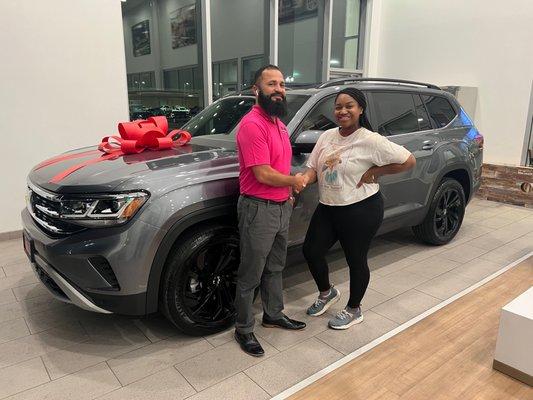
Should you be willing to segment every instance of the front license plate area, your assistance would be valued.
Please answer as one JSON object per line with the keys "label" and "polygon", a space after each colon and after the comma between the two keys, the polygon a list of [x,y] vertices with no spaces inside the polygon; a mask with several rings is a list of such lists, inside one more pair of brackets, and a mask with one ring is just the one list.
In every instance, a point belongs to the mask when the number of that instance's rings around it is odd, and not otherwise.
{"label": "front license plate area", "polygon": [[30,261],[30,262],[34,262],[34,245],[33,241],[25,231],[23,234],[23,244],[24,250]]}

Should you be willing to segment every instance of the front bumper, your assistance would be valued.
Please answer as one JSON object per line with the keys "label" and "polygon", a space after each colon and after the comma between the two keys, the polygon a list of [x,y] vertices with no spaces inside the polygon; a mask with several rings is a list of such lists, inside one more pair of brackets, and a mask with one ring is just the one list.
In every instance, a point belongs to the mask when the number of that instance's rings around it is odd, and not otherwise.
{"label": "front bumper", "polygon": [[[158,229],[138,220],[120,227],[86,230],[82,232],[59,238],[50,237],[35,222],[25,208],[22,212],[22,219],[26,252],[39,279],[55,298],[87,310],[102,313],[116,313],[128,315],[146,315],[146,295],[149,272],[155,251],[154,246]],[[103,269],[94,260],[103,262],[107,269]]]}
{"label": "front bumper", "polygon": [[[95,312],[109,314],[113,312],[102,308],[95,304],[79,290],[71,284],[56,271],[42,258],[36,254],[32,256],[30,252],[29,256],[30,260],[33,259],[31,263],[33,271],[37,277],[55,298],[61,301],[73,304],[83,309]],[[24,241],[29,240],[25,238]]]}

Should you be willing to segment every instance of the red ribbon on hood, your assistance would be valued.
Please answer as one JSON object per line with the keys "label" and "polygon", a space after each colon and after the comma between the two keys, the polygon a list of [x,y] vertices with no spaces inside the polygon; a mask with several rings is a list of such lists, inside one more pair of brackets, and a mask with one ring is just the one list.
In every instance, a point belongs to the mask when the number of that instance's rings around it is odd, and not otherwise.
{"label": "red ribbon on hood", "polygon": [[[103,138],[98,149],[108,154],[118,153],[127,154],[134,154],[139,153],[147,149],[154,150],[158,150],[169,149],[176,146],[182,146],[189,142],[191,138],[190,132],[174,130],[167,134],[168,124],[166,117],[161,116],[151,117],[146,120],[138,120],[131,122],[118,123],[118,129],[120,136],[108,136]],[[179,138],[175,141],[171,138],[179,133]]]}
{"label": "red ribbon on hood", "polygon": [[[186,145],[191,139],[191,133],[181,130],[174,130],[168,133],[168,123],[166,117],[162,116],[156,117],[151,117],[146,120],[138,120],[131,122],[123,122],[118,124],[118,129],[120,136],[108,136],[104,137],[98,147],[98,151],[94,150],[73,154],[61,155],[43,162],[36,167],[36,170],[55,163],[70,159],[96,154],[100,152],[106,153],[99,157],[90,159],[72,166],[53,177],[49,183],[57,183],[77,170],[89,165],[102,161],[115,159],[121,156],[129,154],[137,154],[147,150],[164,150]],[[180,135],[173,141],[173,136]]]}

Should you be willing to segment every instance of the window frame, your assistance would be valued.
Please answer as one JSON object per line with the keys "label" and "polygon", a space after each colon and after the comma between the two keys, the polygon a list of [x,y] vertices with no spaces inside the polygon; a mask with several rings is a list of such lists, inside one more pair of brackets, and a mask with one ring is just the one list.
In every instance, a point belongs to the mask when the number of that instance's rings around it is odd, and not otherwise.
{"label": "window frame", "polygon": [[[303,131],[301,131],[303,124],[312,112],[314,112],[321,103],[326,101],[331,98],[335,98],[337,94],[338,93],[332,93],[322,97],[313,103],[309,109],[301,119],[297,125],[294,130],[294,132],[291,136],[291,142],[294,142]],[[314,97],[311,97],[308,101],[312,99]]]}
{"label": "window frame", "polygon": [[[387,93],[410,94],[412,102],[413,109],[416,116],[416,104],[413,97],[415,94],[420,96],[424,93],[414,90],[404,89],[398,89],[384,88],[382,89],[371,89],[366,92],[369,94],[370,104],[370,108],[372,109],[372,113],[373,119],[369,119],[375,131],[383,136],[388,137],[392,137],[404,135],[409,135],[413,134],[424,133],[437,129],[442,129],[447,127],[439,128],[435,127],[430,116],[429,111],[426,106],[422,99],[420,98],[428,116],[431,127],[430,129],[421,130],[419,122],[417,120],[417,124],[419,128],[417,131],[396,134],[390,135],[384,135],[378,132],[378,125],[377,116],[378,114],[376,106],[377,102],[373,94],[380,93]],[[457,111],[452,105],[452,107],[456,113],[457,117]],[[445,97],[443,96],[433,95],[440,97]],[[450,104],[452,103],[448,101]]]}
{"label": "window frame", "polygon": [[[453,101],[451,101],[445,96],[440,95],[431,93],[419,93],[421,101],[425,108],[430,120],[430,122],[434,130],[445,129],[449,127],[458,116],[460,112],[460,110]],[[425,101],[422,98],[422,96],[429,96],[438,97],[444,99],[450,106],[454,112],[455,114],[453,118],[444,126],[440,127],[435,125],[432,117],[427,106]]]}

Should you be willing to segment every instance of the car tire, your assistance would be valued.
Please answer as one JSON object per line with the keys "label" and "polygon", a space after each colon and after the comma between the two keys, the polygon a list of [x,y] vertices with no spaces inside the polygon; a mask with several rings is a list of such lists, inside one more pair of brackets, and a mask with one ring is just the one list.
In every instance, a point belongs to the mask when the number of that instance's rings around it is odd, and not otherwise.
{"label": "car tire", "polygon": [[197,229],[189,234],[174,246],[167,260],[161,286],[160,308],[166,317],[185,334],[196,336],[211,334],[224,330],[234,323],[235,311],[233,304],[235,294],[236,274],[240,258],[239,245],[239,238],[237,229],[231,226],[213,225]]}
{"label": "car tire", "polygon": [[462,223],[466,206],[465,194],[462,185],[454,179],[450,178],[445,178],[439,185],[432,199],[429,210],[423,222],[412,228],[416,237],[429,244],[436,245],[443,245],[451,241],[459,231]]}

